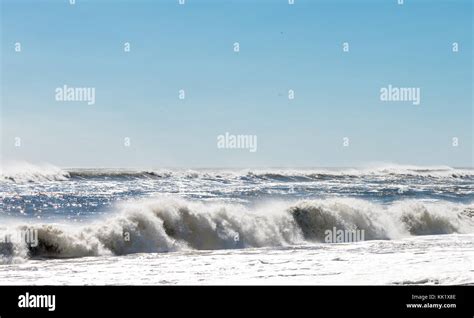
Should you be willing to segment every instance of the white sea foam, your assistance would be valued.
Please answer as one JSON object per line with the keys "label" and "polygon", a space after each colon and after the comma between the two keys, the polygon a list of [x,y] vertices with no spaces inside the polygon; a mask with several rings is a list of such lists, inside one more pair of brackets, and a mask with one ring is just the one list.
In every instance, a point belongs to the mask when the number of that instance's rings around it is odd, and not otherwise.
{"label": "white sea foam", "polygon": [[266,180],[282,180],[303,179],[316,180],[326,177],[351,177],[374,176],[414,176],[440,178],[457,178],[474,177],[474,169],[468,168],[454,168],[447,166],[423,166],[388,164],[376,164],[355,168],[317,168],[295,169],[277,168],[261,169],[200,169],[194,170],[182,169],[70,169],[60,168],[50,164],[33,164],[25,162],[10,162],[4,163],[0,170],[0,181],[6,181],[18,183],[32,182],[63,181],[77,177],[83,179],[94,177],[124,177],[147,178],[178,178],[219,180],[217,179],[260,178]]}
{"label": "white sea foam", "polygon": [[[37,247],[0,245],[4,263],[9,263],[23,257],[44,257],[63,258],[106,255],[121,255],[137,253],[167,252],[181,250],[206,250],[285,246],[313,242],[323,242],[325,230],[336,228],[344,230],[360,229],[365,231],[367,240],[389,240],[418,235],[461,233],[474,233],[474,222],[472,218],[473,206],[459,203],[439,202],[403,201],[386,206],[355,199],[334,199],[303,201],[290,203],[277,202],[251,208],[236,204],[218,204],[191,202],[180,199],[160,198],[151,200],[131,201],[118,207],[117,213],[88,225],[51,224],[33,223],[29,227],[38,230],[39,245]],[[1,227],[0,232],[15,229],[25,229],[27,225],[14,221],[16,225],[10,223]]]}
{"label": "white sea foam", "polygon": [[102,256],[60,260],[60,259],[37,261],[0,266],[0,284],[17,285],[124,285],[190,284],[209,285],[260,284],[325,285],[424,284],[448,285],[457,284],[474,284],[474,277],[472,273],[472,260],[474,256],[474,234],[451,234],[449,235],[417,236],[396,240],[368,241],[351,244],[336,244],[310,243],[288,247],[272,248],[216,250],[210,251],[189,250],[172,253],[160,253],[134,254],[123,256]]}
{"label": "white sea foam", "polygon": [[57,181],[63,181],[69,179],[69,173],[53,165],[45,163],[43,164],[33,164],[26,162],[5,162],[0,167],[0,181],[7,181],[19,183],[32,182]]}

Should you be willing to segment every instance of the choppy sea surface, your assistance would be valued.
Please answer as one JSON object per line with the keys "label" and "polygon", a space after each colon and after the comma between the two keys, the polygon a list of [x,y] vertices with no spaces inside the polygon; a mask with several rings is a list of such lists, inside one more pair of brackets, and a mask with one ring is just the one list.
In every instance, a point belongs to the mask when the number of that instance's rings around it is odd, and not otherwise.
{"label": "choppy sea surface", "polygon": [[[266,169],[150,169],[144,170],[122,169],[62,169],[49,165],[23,164],[2,169],[0,177],[0,284],[474,284],[474,170],[467,168],[399,166],[394,165],[364,168]],[[363,241],[327,242],[327,231],[364,231]],[[37,244],[26,243],[22,234],[34,231]]]}

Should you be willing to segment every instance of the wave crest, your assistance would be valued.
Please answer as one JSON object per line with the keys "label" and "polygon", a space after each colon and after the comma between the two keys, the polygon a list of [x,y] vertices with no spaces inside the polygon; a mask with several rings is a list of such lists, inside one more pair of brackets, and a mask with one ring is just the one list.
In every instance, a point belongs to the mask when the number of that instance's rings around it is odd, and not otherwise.
{"label": "wave crest", "polygon": [[[365,239],[395,239],[411,235],[424,235],[474,232],[474,223],[471,213],[473,206],[443,202],[430,203],[415,201],[404,201],[387,206],[379,205],[362,200],[350,199],[335,199],[304,201],[293,203],[273,203],[251,209],[235,204],[209,204],[185,201],[178,199],[158,199],[160,200],[130,202],[120,207],[120,211],[116,214],[92,224],[81,226],[54,224],[34,224],[28,227],[38,230],[38,245],[33,247],[22,244],[14,244],[0,243],[0,253],[4,259],[10,257],[46,257],[63,258],[93,256],[108,254],[119,255],[139,253],[167,252],[186,249],[197,249],[202,250],[281,246],[311,242],[324,242],[325,231],[334,229],[347,230],[365,230]],[[25,229],[27,225],[19,225],[16,229]]]}
{"label": "wave crest", "polygon": [[35,165],[25,162],[17,162],[15,163],[8,163],[3,165],[0,170],[0,180],[18,183],[36,182],[55,181],[64,181],[69,179],[71,175],[67,172],[55,166],[48,164],[41,164]]}
{"label": "wave crest", "polygon": [[368,168],[331,168],[309,169],[256,169],[234,170],[230,169],[200,170],[184,170],[180,169],[166,170],[160,170],[94,169],[62,169],[49,164],[41,164],[35,165],[24,162],[6,163],[0,171],[0,180],[18,183],[94,179],[162,179],[170,178],[187,179],[200,179],[220,181],[225,180],[252,180],[286,182],[293,182],[315,181],[331,179],[370,177],[376,176],[395,177],[413,177],[469,179],[474,177],[474,169],[457,169],[446,166],[433,166],[385,165],[381,165]]}

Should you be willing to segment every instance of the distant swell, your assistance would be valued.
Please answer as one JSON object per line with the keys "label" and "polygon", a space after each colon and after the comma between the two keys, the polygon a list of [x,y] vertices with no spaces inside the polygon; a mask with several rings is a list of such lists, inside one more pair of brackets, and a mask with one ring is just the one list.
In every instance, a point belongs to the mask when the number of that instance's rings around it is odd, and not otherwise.
{"label": "distant swell", "polygon": [[378,176],[393,177],[453,178],[457,179],[474,178],[474,169],[457,169],[445,166],[422,167],[397,165],[391,165],[367,168],[345,168],[305,169],[290,169],[216,170],[182,170],[178,169],[170,170],[138,170],[116,169],[62,169],[48,164],[34,165],[27,163],[18,163],[13,165],[6,165],[0,172],[0,181],[17,183],[59,181],[92,179],[101,180],[147,179],[176,178],[199,179],[220,181],[224,179],[229,180],[233,179],[246,180],[292,182],[316,181],[334,179],[349,179]]}
{"label": "distant swell", "polygon": [[[150,201],[137,201],[123,205],[115,215],[85,226],[58,224],[34,224],[28,226],[37,230],[39,244],[33,247],[22,244],[0,243],[0,262],[7,263],[29,258],[66,258],[105,255],[123,255],[133,253],[143,253],[166,252],[190,249],[206,250],[279,246],[324,241],[325,231],[334,229],[347,230],[365,230],[365,239],[395,239],[412,235],[424,235],[474,232],[474,206],[444,202],[430,203],[415,201],[406,201],[387,206],[379,205],[356,199],[339,199],[304,201],[293,203],[272,203],[249,210],[243,206],[235,204],[209,204],[185,201],[178,199],[158,199]],[[0,227],[0,235],[21,229],[27,229],[26,225],[12,225],[7,228]]]}

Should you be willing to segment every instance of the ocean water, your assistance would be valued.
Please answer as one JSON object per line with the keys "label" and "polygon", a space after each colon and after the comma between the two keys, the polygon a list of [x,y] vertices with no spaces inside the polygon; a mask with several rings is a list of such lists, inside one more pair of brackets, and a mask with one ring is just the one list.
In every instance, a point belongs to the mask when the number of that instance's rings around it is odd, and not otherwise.
{"label": "ocean water", "polygon": [[[133,170],[119,169],[62,169],[48,165],[33,166],[25,163],[2,168],[0,180],[0,284],[474,284],[474,170],[445,167],[383,166],[366,168],[264,169]],[[327,241],[329,232],[363,231],[363,241]],[[23,239],[11,239],[33,230],[37,237],[36,244],[29,244]]]}

